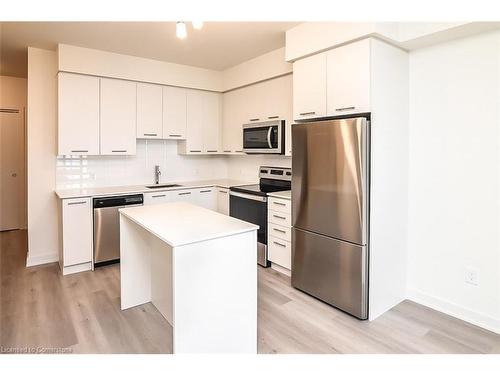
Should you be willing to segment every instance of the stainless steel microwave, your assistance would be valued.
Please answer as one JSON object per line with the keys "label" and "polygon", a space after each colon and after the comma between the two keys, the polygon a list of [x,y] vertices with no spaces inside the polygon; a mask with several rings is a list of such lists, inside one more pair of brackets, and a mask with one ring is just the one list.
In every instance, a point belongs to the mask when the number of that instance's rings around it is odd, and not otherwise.
{"label": "stainless steel microwave", "polygon": [[246,124],[243,125],[243,151],[248,154],[284,154],[285,146],[285,120],[273,120],[275,121],[270,121]]}

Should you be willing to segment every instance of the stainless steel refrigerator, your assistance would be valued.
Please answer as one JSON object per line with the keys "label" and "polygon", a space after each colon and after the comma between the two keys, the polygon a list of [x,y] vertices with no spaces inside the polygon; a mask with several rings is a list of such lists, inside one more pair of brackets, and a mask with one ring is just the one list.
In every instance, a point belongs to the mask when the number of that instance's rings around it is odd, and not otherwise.
{"label": "stainless steel refrigerator", "polygon": [[363,117],[346,119],[311,122],[292,125],[292,216],[293,220],[292,249],[292,285],[297,288],[361,319],[367,319],[368,315],[369,207],[369,161],[370,139],[369,121]]}

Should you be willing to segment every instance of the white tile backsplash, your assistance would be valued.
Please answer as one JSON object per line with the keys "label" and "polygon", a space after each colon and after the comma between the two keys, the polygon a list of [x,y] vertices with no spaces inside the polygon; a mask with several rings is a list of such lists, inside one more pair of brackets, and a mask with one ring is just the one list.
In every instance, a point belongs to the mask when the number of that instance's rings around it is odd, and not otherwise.
{"label": "white tile backsplash", "polygon": [[76,156],[58,157],[56,163],[56,189],[91,187],[118,186],[124,185],[149,184],[154,181],[154,165],[160,165],[161,174],[161,182],[185,181],[222,178],[227,178],[227,158],[219,156],[185,156],[177,154],[177,142],[164,140],[137,140],[137,155],[129,156]]}

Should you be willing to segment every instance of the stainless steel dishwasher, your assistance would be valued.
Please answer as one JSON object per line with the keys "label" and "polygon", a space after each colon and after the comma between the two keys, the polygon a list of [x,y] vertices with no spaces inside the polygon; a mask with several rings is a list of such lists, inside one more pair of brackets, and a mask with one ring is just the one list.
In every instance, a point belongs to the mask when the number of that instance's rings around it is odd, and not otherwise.
{"label": "stainless steel dishwasher", "polygon": [[114,196],[98,198],[93,198],[94,224],[93,232],[94,246],[94,266],[96,267],[118,262],[120,257],[119,209],[125,207],[139,206],[143,205],[143,194],[134,194],[136,195]]}

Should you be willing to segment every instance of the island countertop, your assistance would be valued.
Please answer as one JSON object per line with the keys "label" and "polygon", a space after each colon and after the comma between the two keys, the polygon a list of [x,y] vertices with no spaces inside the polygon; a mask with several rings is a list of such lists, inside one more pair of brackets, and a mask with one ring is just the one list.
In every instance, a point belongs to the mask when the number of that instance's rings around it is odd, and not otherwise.
{"label": "island countertop", "polygon": [[259,229],[258,226],[214,211],[191,204],[183,202],[173,202],[171,203],[133,207],[119,209],[120,213],[173,247],[185,245],[246,232]]}

